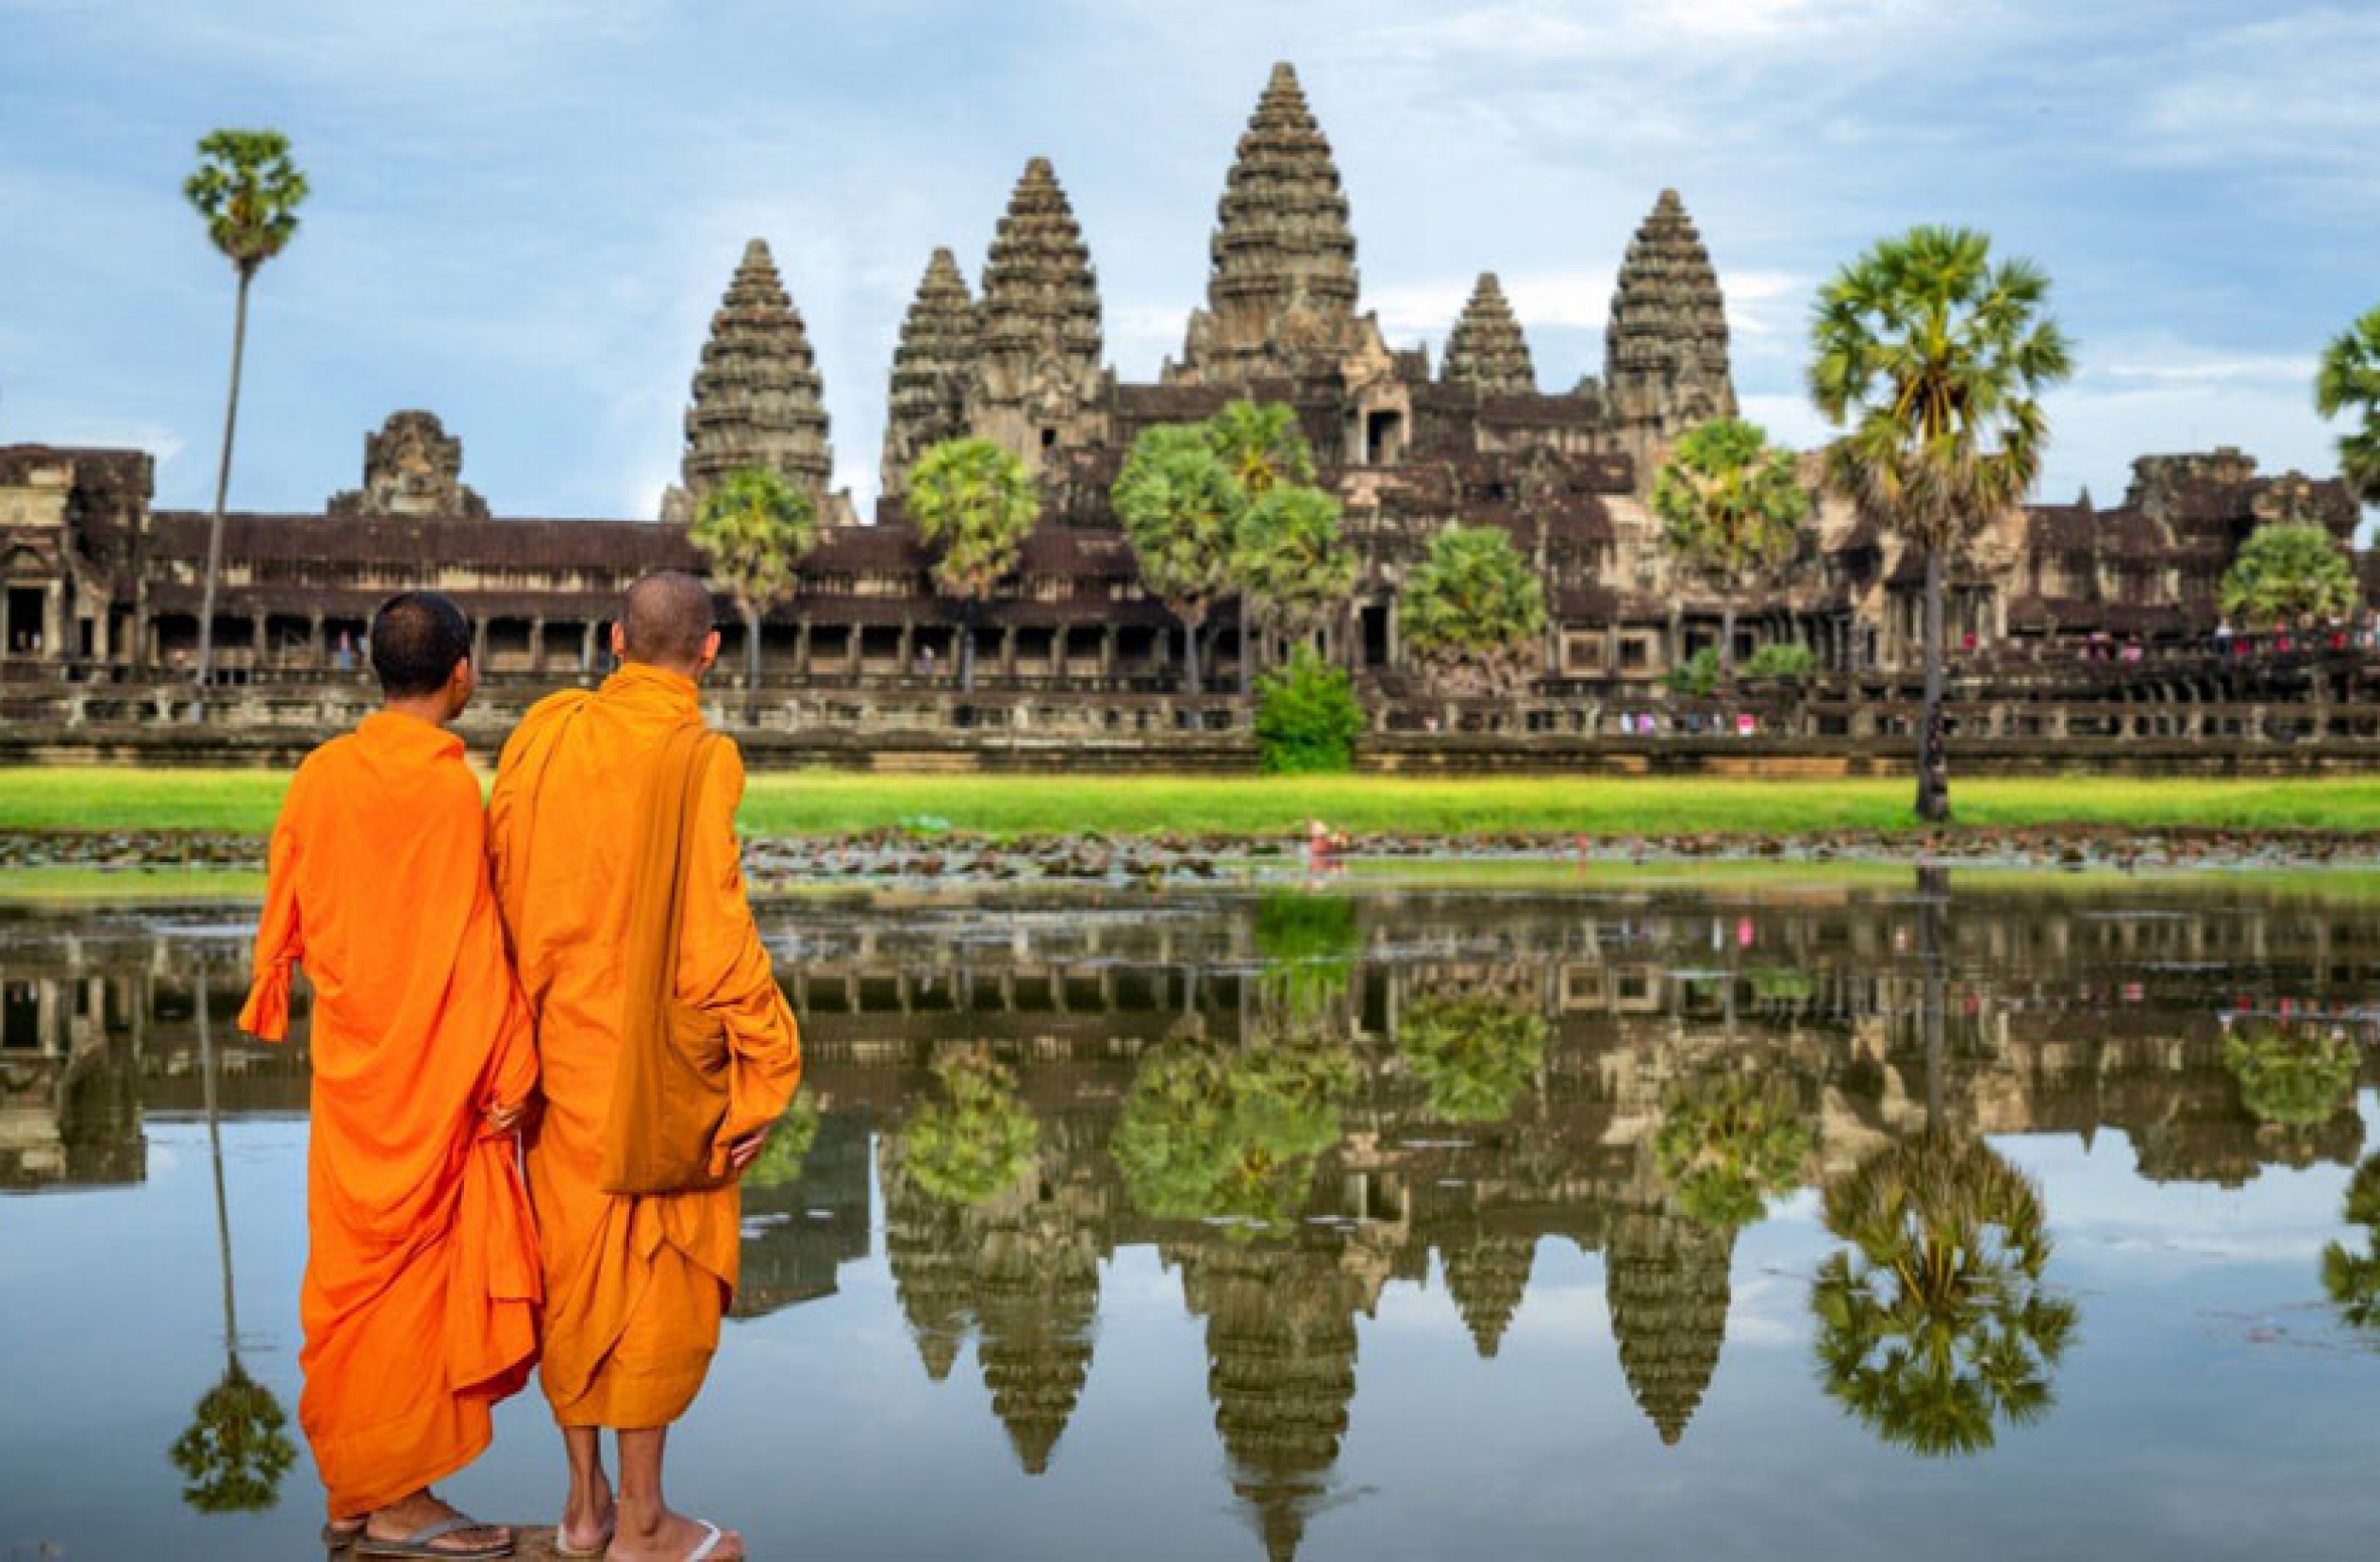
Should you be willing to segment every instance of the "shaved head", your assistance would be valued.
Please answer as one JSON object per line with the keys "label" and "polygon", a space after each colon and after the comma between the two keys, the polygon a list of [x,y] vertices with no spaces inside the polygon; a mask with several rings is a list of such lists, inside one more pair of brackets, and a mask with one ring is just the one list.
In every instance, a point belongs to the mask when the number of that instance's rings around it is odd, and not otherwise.
{"label": "shaved head", "polygon": [[711,590],[700,579],[684,572],[665,571],[646,575],[635,582],[627,592],[621,621],[622,649],[625,658],[690,673],[704,662],[714,623]]}
{"label": "shaved head", "polygon": [[451,599],[432,590],[400,592],[380,605],[368,632],[371,664],[388,699],[417,699],[434,694],[448,685],[458,664],[472,655],[473,630],[469,619]]}

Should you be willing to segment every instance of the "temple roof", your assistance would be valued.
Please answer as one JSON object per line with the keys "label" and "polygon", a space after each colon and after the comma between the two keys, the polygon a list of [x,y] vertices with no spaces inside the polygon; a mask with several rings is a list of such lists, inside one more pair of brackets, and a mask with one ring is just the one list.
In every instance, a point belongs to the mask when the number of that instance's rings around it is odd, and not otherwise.
{"label": "temple roof", "polygon": [[1494,273],[1482,273],[1466,306],[1450,332],[1441,367],[1441,379],[1471,385],[1484,393],[1534,392],[1537,389],[1533,364],[1524,336]]}
{"label": "temple roof", "polygon": [[1035,156],[1026,165],[996,230],[985,268],[980,313],[980,351],[988,357],[1008,357],[1029,365],[1048,357],[1079,366],[1096,367],[1102,351],[1101,305],[1088,246],[1049,158]]}
{"label": "temple roof", "polygon": [[802,318],[786,292],[765,241],[756,238],[749,241],[713,320],[692,383],[691,403],[686,415],[682,481],[695,501],[734,470],[757,466],[774,470],[815,495],[824,490],[832,469],[821,380]]}
{"label": "temple roof", "polygon": [[[1728,330],[1717,271],[1676,191],[1665,189],[1631,241],[1618,276],[1606,334],[1606,386],[1621,417],[1633,420],[1692,421],[1734,412],[1735,401],[1728,367]],[[1681,397],[1707,405],[1684,406]]]}
{"label": "temple roof", "polygon": [[978,324],[974,302],[950,249],[935,249],[903,321],[890,374],[889,413],[883,454],[882,490],[895,493],[904,486],[907,466],[932,443],[964,433],[966,380],[976,355]]}
{"label": "temple roof", "polygon": [[1209,307],[1219,316],[1275,320],[1298,304],[1324,316],[1351,314],[1358,293],[1355,239],[1349,224],[1349,208],[1330,147],[1309,108],[1292,65],[1276,63],[1238,143],[1210,243]]}

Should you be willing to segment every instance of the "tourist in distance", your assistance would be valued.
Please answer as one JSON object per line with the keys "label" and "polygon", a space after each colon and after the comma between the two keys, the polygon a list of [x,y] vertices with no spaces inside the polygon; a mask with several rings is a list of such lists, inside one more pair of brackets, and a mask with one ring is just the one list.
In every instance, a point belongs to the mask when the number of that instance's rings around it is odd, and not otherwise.
{"label": "tourist in distance", "polygon": [[[738,1274],[741,1176],[794,1093],[801,1071],[797,1031],[747,906],[733,823],[745,778],[736,745],[704,727],[696,688],[719,652],[709,590],[691,575],[663,572],[635,583],[610,638],[621,665],[596,691],[566,690],[536,705],[505,746],[491,804],[490,835],[498,894],[538,1029],[545,1105],[526,1156],[540,1222],[546,1300],[542,1384],[564,1439],[570,1482],[557,1543],[565,1556],[607,1555],[620,1562],[725,1562],[745,1554],[738,1535],[671,1511],[661,1488],[665,1436],[701,1389]],[[620,1480],[615,1498],[598,1441],[605,1427],[617,1432]]]}
{"label": "tourist in distance", "polygon": [[474,693],[470,623],[447,598],[409,591],[384,604],[372,625],[372,660],[386,704],[355,729],[318,747],[296,771],[270,841],[268,889],[241,1028],[270,1042],[287,1038],[292,965],[305,965],[314,991],[310,1038],[312,1073],[300,1419],[329,1496],[325,1540],[367,1557],[492,1558],[513,1551],[511,1532],[461,1516],[428,1489],[472,1462],[491,1442],[491,1405],[524,1386],[533,1358],[541,1271],[516,1134],[538,1080],[528,1012],[511,972],[488,872],[481,792],[449,724]]}

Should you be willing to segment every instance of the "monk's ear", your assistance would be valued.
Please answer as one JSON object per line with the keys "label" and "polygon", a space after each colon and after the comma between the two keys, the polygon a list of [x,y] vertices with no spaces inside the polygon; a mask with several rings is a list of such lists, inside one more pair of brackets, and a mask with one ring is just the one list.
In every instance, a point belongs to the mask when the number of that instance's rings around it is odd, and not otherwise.
{"label": "monk's ear", "polygon": [[624,622],[615,621],[609,625],[608,641],[611,655],[617,660],[625,660],[628,654]]}
{"label": "monk's ear", "polygon": [[720,631],[714,628],[706,636],[699,665],[706,670],[716,661],[722,644],[722,636]]}
{"label": "monk's ear", "polygon": [[458,714],[475,693],[477,683],[476,666],[468,655],[458,659],[450,673],[448,690],[453,711]]}

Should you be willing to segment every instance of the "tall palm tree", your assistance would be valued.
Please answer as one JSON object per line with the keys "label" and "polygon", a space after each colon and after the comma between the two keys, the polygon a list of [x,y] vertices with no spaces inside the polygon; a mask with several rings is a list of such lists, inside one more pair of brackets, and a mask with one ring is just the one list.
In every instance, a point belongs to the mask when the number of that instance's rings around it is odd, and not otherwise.
{"label": "tall palm tree", "polygon": [[201,715],[211,667],[213,620],[220,575],[223,534],[241,385],[250,286],[262,266],[284,250],[300,225],[296,211],[308,193],[308,180],[291,158],[290,139],[276,130],[217,129],[198,142],[199,164],[182,187],[187,199],[206,222],[209,241],[232,263],[236,276],[235,326],[228,391],[203,587],[196,670]]}
{"label": "tall palm tree", "polygon": [[1963,541],[2022,498],[2038,474],[2048,429],[2039,393],[2072,372],[2069,341],[2047,312],[2047,274],[2026,260],[1991,261],[1989,237],[1970,229],[1922,225],[1877,243],[1822,289],[1814,311],[1809,388],[1820,410],[1845,433],[1828,450],[1833,475],[1864,507],[1919,551],[1924,570],[1923,632],[1924,706],[1918,757],[1917,813],[1928,823],[1949,818],[1948,769],[1943,728],[1943,575],[1948,559]]}
{"label": "tall palm tree", "polygon": [[1183,623],[1189,692],[1201,692],[1198,643],[1214,604],[1232,589],[1231,550],[1235,527],[1247,504],[1244,490],[1216,451],[1207,429],[1199,425],[1157,424],[1140,433],[1110,493],[1117,518],[1132,546],[1142,582]]}
{"label": "tall palm tree", "polygon": [[1652,509],[1662,523],[1664,544],[1683,566],[1703,576],[1723,600],[1723,629],[1718,658],[1723,677],[1732,676],[1737,595],[1762,582],[1795,556],[1811,505],[1797,476],[1791,452],[1769,444],[1763,428],[1739,418],[1721,418],[1698,425],[1681,439],[1658,473],[1651,496]]}
{"label": "tall palm tree", "polygon": [[1311,450],[1301,429],[1294,409],[1287,405],[1241,400],[1227,404],[1203,424],[1210,445],[1252,501],[1260,498],[1277,485],[1311,484],[1316,474]]}
{"label": "tall palm tree", "polygon": [[757,724],[761,655],[761,620],[772,607],[792,596],[798,580],[798,561],[816,542],[820,526],[812,497],[770,468],[747,468],[732,473],[705,497],[688,535],[708,561],[711,573],[735,600],[744,621],[746,663],[743,715],[746,725]]}
{"label": "tall palm tree", "polygon": [[280,1481],[295,1462],[296,1449],[286,1432],[287,1413],[271,1390],[249,1376],[239,1359],[236,1300],[219,1122],[216,1060],[213,1053],[206,967],[199,966],[196,1015],[200,1043],[203,1098],[208,1122],[221,1272],[226,1366],[222,1378],[197,1402],[191,1422],[169,1448],[169,1458],[184,1477],[183,1499],[193,1510],[203,1513],[263,1511],[276,1504]]}
{"label": "tall palm tree", "polygon": [[910,469],[906,489],[906,507],[924,541],[937,553],[932,571],[940,588],[961,599],[963,619],[958,674],[962,690],[973,689],[975,628],[982,608],[1003,578],[1015,570],[1025,539],[1039,515],[1039,496],[1023,461],[995,442],[976,436],[943,440],[928,448]]}
{"label": "tall palm tree", "polygon": [[2320,363],[2316,384],[2316,404],[2323,418],[2353,415],[2360,422],[2340,436],[2338,442],[2341,474],[2364,504],[2380,504],[2380,307],[2374,307],[2327,345]]}
{"label": "tall palm tree", "polygon": [[1287,483],[1273,485],[1250,503],[1234,531],[1230,567],[1241,593],[1243,630],[1240,672],[1242,694],[1249,690],[1257,639],[1267,634],[1299,639],[1312,632],[1335,608],[1342,606],[1356,580],[1356,561],[1340,538],[1340,504],[1329,494],[1310,487]]}

